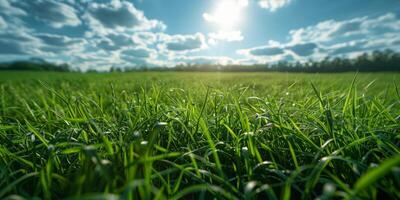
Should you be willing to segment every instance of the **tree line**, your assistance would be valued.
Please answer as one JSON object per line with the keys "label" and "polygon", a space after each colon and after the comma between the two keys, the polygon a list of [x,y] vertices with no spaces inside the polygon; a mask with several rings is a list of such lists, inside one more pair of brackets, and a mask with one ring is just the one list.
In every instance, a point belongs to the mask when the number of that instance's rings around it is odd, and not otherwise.
{"label": "tree line", "polygon": [[[238,65],[214,65],[210,64],[194,65],[178,65],[174,67],[148,67],[144,66],[127,68],[123,69],[116,67],[111,67],[109,72],[149,71],[215,71],[238,72],[261,72],[266,71],[289,72],[308,72],[312,73],[317,72],[343,72],[354,71],[367,72],[390,71],[400,71],[400,53],[392,50],[384,50],[382,51],[375,51],[368,53],[364,53],[352,59],[343,57],[326,57],[325,59],[318,61],[309,60],[306,62],[290,62],[284,61],[271,64]],[[0,70],[12,70],[47,71],[53,71],[66,72],[77,71],[78,67],[74,69],[68,64],[57,64],[51,63],[39,58],[33,58],[26,61],[17,61],[4,63],[0,63]],[[91,70],[88,72],[95,72],[95,70]]]}
{"label": "tree line", "polygon": [[64,72],[68,72],[73,71],[71,67],[67,64],[66,63],[62,64],[59,64],[51,63],[39,58],[30,58],[32,59],[21,61],[16,61],[10,62],[0,63],[0,70],[15,71],[51,71]]}
{"label": "tree line", "polygon": [[364,53],[354,58],[334,57],[335,58],[327,57],[320,61],[309,60],[306,62],[291,62],[283,61],[271,64],[238,65],[224,65],[226,66],[205,64],[199,65],[179,65],[172,68],[163,67],[147,68],[144,66],[140,68],[131,68],[124,71],[216,71],[239,72],[259,72],[266,71],[289,72],[308,72],[312,73],[319,72],[345,72],[354,71],[367,72],[390,71],[400,71],[400,53],[392,50],[384,50],[382,51],[375,51],[368,53]]}

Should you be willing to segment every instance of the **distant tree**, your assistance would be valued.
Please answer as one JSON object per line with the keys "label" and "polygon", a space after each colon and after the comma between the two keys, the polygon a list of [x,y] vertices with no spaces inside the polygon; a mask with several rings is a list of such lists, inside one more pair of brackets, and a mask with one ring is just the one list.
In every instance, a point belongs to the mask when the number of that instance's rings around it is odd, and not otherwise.
{"label": "distant tree", "polygon": [[[374,51],[370,53],[364,53],[356,57],[351,59],[343,57],[327,57],[319,61],[311,60],[311,59],[305,62],[291,62],[283,61],[271,64],[237,65],[222,65],[224,66],[213,64],[179,64],[174,67],[149,67],[145,65],[121,68],[114,66],[110,68],[109,72],[136,71],[209,71],[246,72],[269,71],[294,72],[336,72],[359,71],[365,72],[386,71],[400,71],[400,53],[389,49],[386,49],[382,51]],[[20,70],[43,71],[72,71],[72,68],[67,64],[60,64],[60,65],[49,63],[42,59],[38,58],[33,58],[27,61],[18,61],[7,63],[0,63],[0,70]],[[93,72],[96,70],[92,69],[87,72]]]}
{"label": "distant tree", "polygon": [[0,70],[15,70],[19,71],[23,70],[32,71],[54,71],[65,72],[72,71],[71,67],[67,64],[59,64],[59,65],[47,62],[45,60],[37,58],[32,58],[32,59],[25,61],[17,61],[6,63],[4,63],[0,64]]}

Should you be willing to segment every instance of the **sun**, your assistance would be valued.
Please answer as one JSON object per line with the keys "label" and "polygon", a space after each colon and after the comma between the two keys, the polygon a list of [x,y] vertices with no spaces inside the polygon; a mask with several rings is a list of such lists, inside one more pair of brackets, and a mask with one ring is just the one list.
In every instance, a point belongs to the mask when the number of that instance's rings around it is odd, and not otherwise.
{"label": "sun", "polygon": [[242,17],[243,8],[247,5],[246,1],[240,0],[219,0],[215,7],[211,13],[204,13],[203,16],[205,20],[214,23],[221,29],[231,29],[240,24]]}

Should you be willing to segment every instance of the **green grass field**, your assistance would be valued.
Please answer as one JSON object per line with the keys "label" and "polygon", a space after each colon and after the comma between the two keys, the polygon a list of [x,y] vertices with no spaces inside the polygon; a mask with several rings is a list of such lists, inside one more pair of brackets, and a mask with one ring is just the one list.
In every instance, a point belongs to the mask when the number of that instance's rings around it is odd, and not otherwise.
{"label": "green grass field", "polygon": [[0,72],[0,199],[29,199],[33,198],[52,199],[70,198],[77,199],[289,199],[400,199],[400,73],[297,74],[277,73],[165,73],[149,72],[110,74],[90,74],[27,72]]}

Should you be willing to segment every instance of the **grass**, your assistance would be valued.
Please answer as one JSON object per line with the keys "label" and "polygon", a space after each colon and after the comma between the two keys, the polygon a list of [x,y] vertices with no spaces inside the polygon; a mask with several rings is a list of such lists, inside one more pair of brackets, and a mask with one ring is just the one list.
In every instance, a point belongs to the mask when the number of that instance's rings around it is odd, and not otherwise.
{"label": "grass", "polygon": [[400,199],[400,185],[400,74],[395,73],[357,74],[352,73],[336,74],[239,73],[165,73],[87,74],[31,72],[1,72],[0,77],[0,198],[7,199],[183,199]]}

